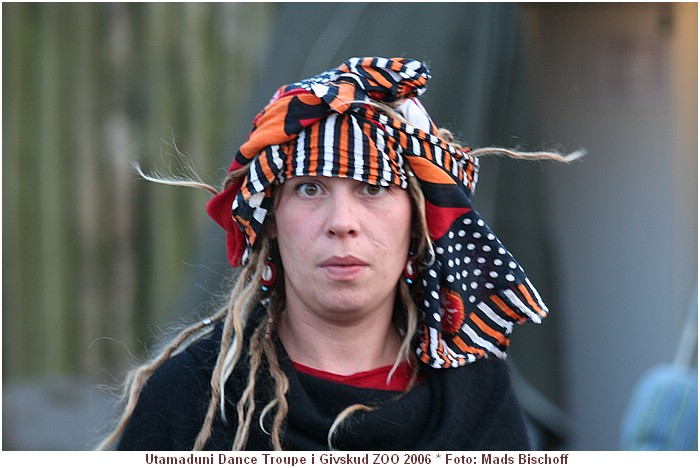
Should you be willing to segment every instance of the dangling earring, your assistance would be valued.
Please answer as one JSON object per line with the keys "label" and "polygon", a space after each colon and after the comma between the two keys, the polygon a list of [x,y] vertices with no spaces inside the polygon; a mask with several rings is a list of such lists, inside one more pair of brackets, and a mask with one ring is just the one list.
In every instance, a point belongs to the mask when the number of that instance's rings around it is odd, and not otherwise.
{"label": "dangling earring", "polygon": [[271,256],[268,256],[266,260],[264,268],[261,277],[262,290],[267,292],[272,285],[276,282],[277,273],[276,270],[276,266]]}
{"label": "dangling earring", "polygon": [[408,284],[412,284],[415,279],[416,279],[417,275],[417,269],[413,257],[409,255],[406,265],[404,269],[404,276]]}

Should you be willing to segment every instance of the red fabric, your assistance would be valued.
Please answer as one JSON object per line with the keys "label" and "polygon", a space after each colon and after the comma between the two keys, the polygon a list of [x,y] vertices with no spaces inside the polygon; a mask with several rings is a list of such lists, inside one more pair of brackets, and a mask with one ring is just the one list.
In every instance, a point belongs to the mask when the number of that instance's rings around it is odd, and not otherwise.
{"label": "red fabric", "polygon": [[294,362],[294,366],[297,371],[322,379],[334,382],[356,387],[380,390],[401,391],[406,391],[413,372],[413,369],[410,363],[406,362],[401,363],[397,368],[389,382],[387,382],[387,378],[391,370],[392,366],[386,366],[371,370],[348,375],[341,375],[319,370]]}
{"label": "red fabric", "polygon": [[231,208],[236,195],[240,189],[242,182],[242,177],[240,182],[232,185],[209,200],[206,205],[206,210],[210,217],[216,221],[226,232],[227,236],[226,241],[228,261],[234,267],[240,266],[242,257],[246,246],[245,236],[233,218]]}
{"label": "red fabric", "polygon": [[449,230],[456,219],[465,214],[470,212],[471,208],[461,207],[440,207],[433,204],[426,199],[425,201],[426,209],[426,219],[432,241],[442,238]]}

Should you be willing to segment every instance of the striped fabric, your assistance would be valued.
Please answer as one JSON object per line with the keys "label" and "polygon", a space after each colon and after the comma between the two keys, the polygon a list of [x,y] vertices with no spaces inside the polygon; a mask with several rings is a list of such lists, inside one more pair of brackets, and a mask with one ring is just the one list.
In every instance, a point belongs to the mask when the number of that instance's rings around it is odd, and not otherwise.
{"label": "striped fabric", "polygon": [[[436,126],[418,100],[430,76],[426,65],[411,59],[366,57],[352,59],[336,68],[309,79],[281,87],[255,120],[247,141],[240,147],[229,169],[233,171],[248,167],[247,176],[212,199],[207,206],[208,213],[227,230],[227,249],[230,262],[235,266],[245,262],[271,206],[270,187],[295,176],[312,175],[349,178],[376,185],[407,187],[407,167],[418,178],[426,200],[426,216],[436,254],[434,263],[421,272],[422,294],[416,300],[423,312],[416,351],[422,361],[434,367],[457,367],[489,355],[505,358],[513,325],[529,321],[539,323],[547,314],[547,308],[519,265],[473,208],[471,200],[477,179],[478,161],[464,148],[457,148],[440,138]],[[391,105],[404,119],[393,118],[367,103],[371,100]]]}

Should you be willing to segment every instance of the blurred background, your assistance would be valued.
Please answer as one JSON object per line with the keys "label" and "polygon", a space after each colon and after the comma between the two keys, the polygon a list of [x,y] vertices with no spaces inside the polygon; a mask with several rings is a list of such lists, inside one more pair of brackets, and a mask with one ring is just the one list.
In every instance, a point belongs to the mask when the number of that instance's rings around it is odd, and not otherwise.
{"label": "blurred background", "polygon": [[519,396],[528,415],[536,448],[564,450],[697,449],[697,189],[698,163],[697,3],[536,3],[2,3],[3,118],[2,139],[2,449],[7,450],[90,450],[110,427],[117,403],[113,389],[177,327],[209,313],[231,272],[226,261],[223,232],[203,212],[208,193],[140,181],[129,165],[136,160],[146,169],[178,174],[193,168],[204,180],[217,186],[252,120],[279,85],[308,77],[358,55],[403,56],[426,61],[433,75],[423,101],[433,118],[471,147],[498,145],[526,150],[586,148],[588,156],[572,165],[483,158],[475,206],[527,271],[553,313],[542,325],[523,326],[514,333],[509,360]]}

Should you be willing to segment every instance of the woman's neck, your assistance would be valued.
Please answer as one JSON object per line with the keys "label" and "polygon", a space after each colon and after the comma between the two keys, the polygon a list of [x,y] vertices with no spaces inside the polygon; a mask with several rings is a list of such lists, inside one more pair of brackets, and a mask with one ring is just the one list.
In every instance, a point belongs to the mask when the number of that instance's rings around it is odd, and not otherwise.
{"label": "woman's neck", "polygon": [[400,349],[401,339],[394,325],[390,314],[380,314],[339,322],[333,322],[302,308],[288,308],[281,313],[281,320],[278,326],[278,333],[287,353],[294,362],[316,369],[341,375],[348,375],[388,365],[393,365]]}

